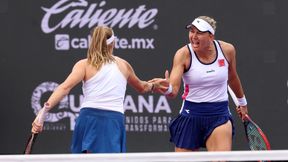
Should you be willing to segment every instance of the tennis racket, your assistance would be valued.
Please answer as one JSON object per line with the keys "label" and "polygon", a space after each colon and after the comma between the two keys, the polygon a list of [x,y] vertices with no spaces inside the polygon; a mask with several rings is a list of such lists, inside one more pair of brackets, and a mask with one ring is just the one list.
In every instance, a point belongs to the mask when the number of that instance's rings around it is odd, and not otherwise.
{"label": "tennis racket", "polygon": [[37,133],[32,133],[29,138],[26,145],[24,152],[24,154],[31,154],[33,147],[33,146],[38,135]]}
{"label": "tennis racket", "polygon": [[[243,120],[243,122],[245,130],[246,137],[248,141],[250,150],[270,150],[270,144],[267,137],[257,124],[250,118],[248,114],[246,114]],[[228,85],[228,90],[232,99],[237,107],[239,106],[238,101],[236,96],[230,87]]]}

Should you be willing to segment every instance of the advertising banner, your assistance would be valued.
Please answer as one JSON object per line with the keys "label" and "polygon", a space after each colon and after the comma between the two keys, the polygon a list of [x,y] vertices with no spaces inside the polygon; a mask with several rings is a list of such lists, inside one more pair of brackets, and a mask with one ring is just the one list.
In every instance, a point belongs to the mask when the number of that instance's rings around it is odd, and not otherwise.
{"label": "advertising banner", "polygon": [[[134,1],[126,0],[122,1],[112,0],[40,0],[10,1],[6,0],[0,3],[1,35],[0,59],[1,83],[1,140],[0,154],[21,154],[30,132],[32,122],[44,103],[59,84],[63,82],[77,61],[86,57],[91,38],[90,33],[94,26],[105,25],[113,28],[116,37],[114,54],[128,61],[132,66],[137,76],[143,80],[164,77],[165,70],[171,70],[174,55],[178,49],[189,43],[188,34],[185,26],[199,16],[204,15],[213,17],[217,22],[215,39],[223,40],[231,43],[235,46],[237,53],[237,70],[243,85],[248,102],[249,112],[255,121],[259,124],[270,140],[272,149],[287,149],[288,143],[283,140],[288,134],[288,123],[285,116],[288,112],[288,77],[286,36],[288,36],[286,19],[288,2],[284,0],[274,1],[235,1],[223,0],[215,1],[211,0],[193,1],[138,0]],[[183,86],[176,98],[171,99],[161,95],[152,93],[140,94],[128,85],[124,101],[124,105],[127,136],[127,152],[163,152],[174,151],[174,145],[169,142],[169,122],[179,114],[182,101]],[[35,153],[70,153],[70,146],[76,118],[78,117],[81,103],[83,99],[81,84],[79,84],[50,112],[46,121],[43,132],[38,136],[38,140],[35,145]],[[236,133],[233,139],[233,150],[247,150],[248,146],[245,139],[243,126],[235,111],[232,101],[230,107],[235,121]]]}

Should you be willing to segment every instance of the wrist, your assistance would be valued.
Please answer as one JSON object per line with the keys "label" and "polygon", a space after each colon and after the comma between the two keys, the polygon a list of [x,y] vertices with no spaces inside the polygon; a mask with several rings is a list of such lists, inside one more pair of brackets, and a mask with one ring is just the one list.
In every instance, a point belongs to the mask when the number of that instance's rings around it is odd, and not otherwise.
{"label": "wrist", "polygon": [[172,93],[173,89],[173,87],[170,83],[169,86],[166,92],[164,92],[164,95],[170,95],[168,94]]}
{"label": "wrist", "polygon": [[49,104],[48,103],[44,103],[44,107],[43,105],[42,109],[40,109],[37,116],[38,116],[38,124],[43,124],[45,122],[47,114],[48,114],[49,108]]}
{"label": "wrist", "polygon": [[239,105],[240,106],[246,106],[247,105],[247,101],[245,96],[244,94],[242,98],[237,98]]}
{"label": "wrist", "polygon": [[42,108],[42,110],[43,108],[45,112],[48,112],[51,108],[50,104],[47,102],[45,102]]}

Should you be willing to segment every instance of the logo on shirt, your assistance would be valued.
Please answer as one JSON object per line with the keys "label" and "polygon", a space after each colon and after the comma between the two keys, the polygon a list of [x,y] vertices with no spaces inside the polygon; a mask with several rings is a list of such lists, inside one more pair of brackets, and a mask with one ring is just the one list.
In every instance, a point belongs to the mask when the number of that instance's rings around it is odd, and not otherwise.
{"label": "logo on shirt", "polygon": [[216,71],[213,69],[206,71],[206,73],[212,73]]}
{"label": "logo on shirt", "polygon": [[219,67],[221,67],[225,66],[225,62],[224,59],[219,59],[218,62]]}

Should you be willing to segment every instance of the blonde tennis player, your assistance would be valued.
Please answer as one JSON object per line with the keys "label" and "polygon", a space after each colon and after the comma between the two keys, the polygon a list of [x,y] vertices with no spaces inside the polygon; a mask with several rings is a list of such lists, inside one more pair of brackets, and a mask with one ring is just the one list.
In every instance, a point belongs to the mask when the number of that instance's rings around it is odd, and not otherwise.
{"label": "blonde tennis player", "polygon": [[[228,105],[228,96],[227,89],[228,83],[233,90],[238,98],[240,106],[237,110],[240,116],[244,116],[247,112],[247,103],[241,83],[236,70],[236,51],[232,44],[219,40],[215,40],[216,22],[213,18],[206,16],[200,16],[195,19],[186,27],[189,31],[189,38],[190,42],[179,49],[174,56],[173,65],[170,77],[166,71],[165,79],[156,78],[150,81],[164,85],[170,83],[169,89],[164,94],[171,98],[175,97],[178,93],[182,79],[184,83],[183,103],[179,114],[170,124],[170,132],[171,136],[170,141],[175,144],[175,151],[179,152],[190,151],[195,151],[202,147],[207,148],[208,151],[230,151],[232,147],[232,139],[234,132],[233,120]],[[155,91],[158,91],[156,87]]]}
{"label": "blonde tennis player", "polygon": [[[71,149],[72,153],[117,153],[126,151],[126,136],[124,124],[124,111],[123,104],[127,83],[141,93],[149,92],[153,90],[154,84],[140,80],[135,74],[130,64],[126,61],[113,55],[113,50],[115,42],[115,37],[112,29],[104,26],[97,26],[93,31],[91,44],[88,50],[87,58],[79,61],[73,67],[72,71],[63,83],[59,85],[46,102],[36,117],[32,125],[32,133],[38,133],[42,131],[44,120],[46,115],[55,105],[61,101],[64,96],[68,94],[73,87],[82,81],[82,88],[84,97],[79,116],[76,121],[75,128],[73,134]],[[156,87],[161,89],[160,85],[155,84]]]}

